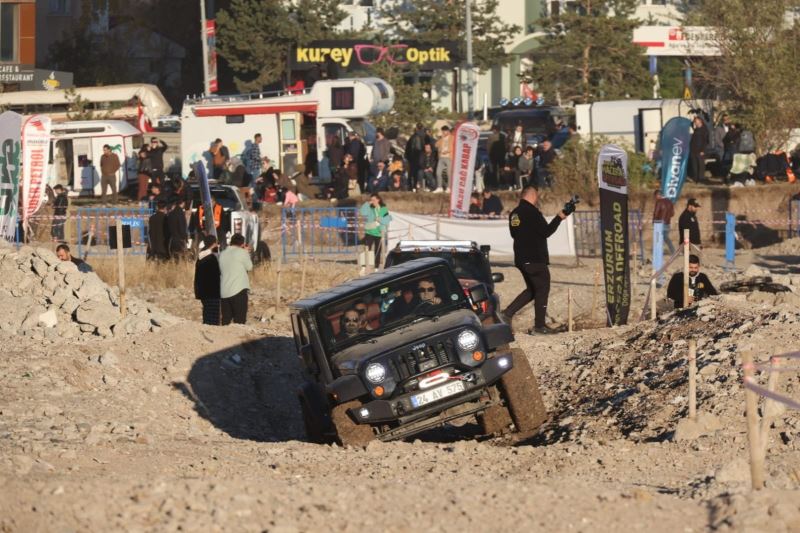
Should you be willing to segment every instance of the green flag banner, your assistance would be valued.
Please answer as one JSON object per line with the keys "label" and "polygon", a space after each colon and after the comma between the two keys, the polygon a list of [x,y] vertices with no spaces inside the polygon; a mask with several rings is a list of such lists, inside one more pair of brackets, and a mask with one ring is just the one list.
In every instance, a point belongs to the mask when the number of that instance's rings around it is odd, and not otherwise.
{"label": "green flag banner", "polygon": [[19,188],[22,116],[13,112],[0,113],[0,237],[10,241],[14,239],[17,226],[19,199]]}

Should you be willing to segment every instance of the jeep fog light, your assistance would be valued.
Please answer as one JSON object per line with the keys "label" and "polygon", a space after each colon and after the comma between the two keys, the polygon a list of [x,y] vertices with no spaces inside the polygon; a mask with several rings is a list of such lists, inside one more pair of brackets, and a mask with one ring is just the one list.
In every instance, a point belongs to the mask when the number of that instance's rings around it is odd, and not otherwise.
{"label": "jeep fog light", "polygon": [[461,350],[468,351],[472,351],[478,344],[479,340],[478,336],[474,331],[470,330],[465,330],[458,334],[457,341],[458,346]]}
{"label": "jeep fog light", "polygon": [[509,362],[508,358],[504,357],[502,357],[498,359],[498,366],[501,368],[506,368],[509,366]]}
{"label": "jeep fog light", "polygon": [[367,366],[365,374],[367,379],[372,383],[379,383],[383,382],[386,376],[386,369],[383,364],[377,363],[373,363]]}
{"label": "jeep fog light", "polygon": [[366,408],[361,408],[359,411],[359,416],[364,419],[368,418],[370,413],[369,414],[369,410]]}

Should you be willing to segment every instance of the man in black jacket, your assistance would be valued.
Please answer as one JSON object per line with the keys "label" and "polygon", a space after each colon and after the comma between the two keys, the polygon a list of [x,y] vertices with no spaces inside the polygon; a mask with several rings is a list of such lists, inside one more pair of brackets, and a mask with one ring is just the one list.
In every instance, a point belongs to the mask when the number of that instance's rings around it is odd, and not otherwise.
{"label": "man in black jacket", "polygon": [[206,235],[203,239],[203,246],[200,251],[195,268],[194,290],[195,298],[201,300],[202,310],[202,324],[220,325],[221,290],[220,292],[221,274],[217,255],[218,249],[218,240],[212,235]]}
{"label": "man in black jacket", "polygon": [[693,123],[694,127],[690,142],[689,176],[697,183],[703,182],[705,173],[705,150],[709,143],[709,132],[702,118],[696,116]]}
{"label": "man in black jacket", "polygon": [[168,247],[169,238],[167,232],[167,224],[166,203],[160,201],[157,205],[157,211],[148,219],[148,231],[149,243],[147,258],[154,260],[166,260],[169,258]]}
{"label": "man in black jacket", "polygon": [[154,179],[161,183],[164,177],[164,167],[163,156],[169,145],[155,137],[153,137],[147,149],[147,154],[151,164],[151,171]]}
{"label": "man in black jacket", "polygon": [[689,255],[689,276],[688,299],[688,305],[684,305],[683,296],[683,272],[676,272],[670,280],[667,291],[667,297],[673,300],[676,309],[689,306],[705,297],[719,294],[705,273],[700,273],[700,261],[698,255]]}
{"label": "man in black jacket", "polygon": [[65,239],[64,227],[66,222],[67,211],[69,203],[67,194],[62,185],[58,184],[53,189],[55,196],[53,204],[53,219],[51,229],[51,235],[54,241],[59,242],[63,242]]}
{"label": "man in black jacket", "polygon": [[519,294],[502,313],[502,319],[510,326],[512,316],[534,299],[535,320],[533,329],[529,333],[550,333],[554,332],[545,326],[545,319],[550,288],[549,255],[546,239],[556,232],[562,220],[575,211],[575,202],[568,201],[561,212],[548,224],[536,205],[538,198],[538,189],[530,184],[522,190],[520,203],[511,213],[509,217],[510,232],[514,242],[514,255],[515,265],[520,271],[526,284],[526,289]]}
{"label": "man in black jacket", "polygon": [[689,198],[687,204],[686,208],[679,218],[679,237],[681,244],[683,241],[684,230],[688,229],[690,243],[700,247],[701,243],[699,224],[697,220],[696,213],[700,205],[695,198]]}
{"label": "man in black jacket", "polygon": [[169,236],[169,249],[170,257],[176,260],[180,260],[187,250],[188,232],[187,223],[183,203],[179,201],[175,203],[167,216],[167,233]]}

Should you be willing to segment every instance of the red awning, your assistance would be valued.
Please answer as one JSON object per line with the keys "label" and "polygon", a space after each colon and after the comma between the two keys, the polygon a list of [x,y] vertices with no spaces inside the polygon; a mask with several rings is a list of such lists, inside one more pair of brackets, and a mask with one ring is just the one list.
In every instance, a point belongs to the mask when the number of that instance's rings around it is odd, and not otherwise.
{"label": "red awning", "polygon": [[201,117],[262,114],[273,114],[285,112],[312,113],[317,111],[317,102],[305,102],[303,103],[285,103],[233,106],[195,107],[194,112],[195,116]]}

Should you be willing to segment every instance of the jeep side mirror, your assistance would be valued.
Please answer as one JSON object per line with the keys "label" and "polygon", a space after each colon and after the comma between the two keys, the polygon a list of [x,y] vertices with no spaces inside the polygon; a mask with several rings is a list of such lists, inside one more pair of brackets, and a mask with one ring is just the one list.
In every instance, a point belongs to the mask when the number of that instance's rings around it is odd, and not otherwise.
{"label": "jeep side mirror", "polygon": [[488,260],[491,247],[490,245],[480,245],[480,251]]}
{"label": "jeep side mirror", "polygon": [[485,284],[481,283],[472,286],[469,290],[469,296],[471,300],[473,305],[478,305],[489,300],[489,296],[487,288]]}
{"label": "jeep side mirror", "polygon": [[502,273],[492,273],[492,281],[496,283],[504,281],[504,274]]}

